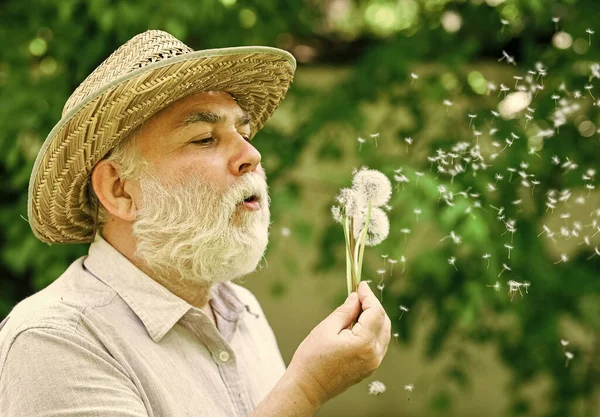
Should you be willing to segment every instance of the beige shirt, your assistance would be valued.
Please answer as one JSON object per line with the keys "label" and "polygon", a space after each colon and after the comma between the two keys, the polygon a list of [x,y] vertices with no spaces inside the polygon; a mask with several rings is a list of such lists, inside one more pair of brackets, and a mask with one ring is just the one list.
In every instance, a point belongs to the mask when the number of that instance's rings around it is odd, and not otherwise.
{"label": "beige shirt", "polygon": [[273,333],[255,297],[247,290],[231,282],[215,286],[210,304],[215,312],[216,324],[201,310],[190,305],[170,292],[139,270],[101,237],[90,246],[89,255],[74,262],[62,276],[45,289],[20,302],[0,325],[0,417],[94,416],[245,417],[263,400],[286,370]]}

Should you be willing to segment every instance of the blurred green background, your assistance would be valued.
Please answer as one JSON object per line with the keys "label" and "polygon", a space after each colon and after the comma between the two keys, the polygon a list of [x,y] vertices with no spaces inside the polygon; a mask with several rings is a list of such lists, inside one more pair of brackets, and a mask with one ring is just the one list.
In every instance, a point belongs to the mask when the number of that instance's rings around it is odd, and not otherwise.
{"label": "blurred green background", "polygon": [[[388,354],[379,371],[323,407],[319,416],[600,416],[600,201],[595,170],[600,164],[600,120],[597,85],[600,77],[600,40],[594,33],[600,14],[598,0],[284,0],[171,0],[121,1],[95,0],[3,0],[0,13],[0,320],[16,303],[55,280],[75,258],[86,254],[86,246],[48,246],[35,239],[25,219],[29,175],[37,152],[71,92],[110,53],[134,35],[148,29],[165,29],[195,49],[257,44],[281,47],[295,54],[299,64],[295,81],[285,101],[255,140],[271,183],[273,223],[266,267],[241,282],[257,295],[276,333],[286,362],[309,331],[346,297],[343,231],[328,212],[339,189],[350,185],[353,168],[365,165],[385,172],[396,187],[390,206],[391,236],[379,246],[367,249],[363,275],[381,297],[395,328]],[[369,382],[382,381],[388,390],[379,396],[369,395]],[[530,284],[509,295],[509,280]],[[524,106],[515,108],[519,88],[527,100]],[[413,393],[403,387],[414,383]]]}

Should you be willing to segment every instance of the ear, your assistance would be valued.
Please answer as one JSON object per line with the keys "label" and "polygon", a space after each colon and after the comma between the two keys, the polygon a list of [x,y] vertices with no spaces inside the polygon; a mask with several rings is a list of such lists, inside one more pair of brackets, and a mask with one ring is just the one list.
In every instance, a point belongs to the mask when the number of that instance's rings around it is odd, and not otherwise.
{"label": "ear", "polygon": [[123,180],[120,176],[119,166],[115,162],[107,160],[102,160],[94,166],[91,177],[92,187],[100,202],[107,212],[123,220],[131,222],[134,221],[137,213],[137,205],[134,198],[138,195],[136,186],[132,184],[132,180]]}

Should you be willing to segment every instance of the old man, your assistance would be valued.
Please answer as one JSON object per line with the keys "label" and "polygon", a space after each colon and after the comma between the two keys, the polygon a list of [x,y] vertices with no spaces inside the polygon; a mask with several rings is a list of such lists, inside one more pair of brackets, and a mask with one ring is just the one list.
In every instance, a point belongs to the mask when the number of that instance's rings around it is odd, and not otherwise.
{"label": "old man", "polygon": [[295,59],[286,51],[265,47],[244,47],[194,51],[167,33],[150,30],[131,39],[111,55],[77,88],[65,105],[62,118],[48,136],[35,163],[29,187],[28,214],[34,234],[47,244],[91,242],[88,255],[74,262],[53,284],[18,304],[0,326],[0,413],[3,417],[80,416],[176,417],[289,416],[313,416],[322,404],[373,372],[380,364],[390,340],[390,321],[377,299],[365,283],[303,340],[286,369],[273,333],[254,295],[231,281],[255,271],[268,245],[269,197],[260,155],[251,141],[287,93],[295,70]]}

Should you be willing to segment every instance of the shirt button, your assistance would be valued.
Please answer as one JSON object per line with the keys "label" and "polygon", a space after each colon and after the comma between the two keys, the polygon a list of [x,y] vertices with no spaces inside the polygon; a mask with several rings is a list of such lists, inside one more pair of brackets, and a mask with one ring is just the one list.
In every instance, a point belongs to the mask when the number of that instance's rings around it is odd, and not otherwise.
{"label": "shirt button", "polygon": [[219,359],[223,362],[227,362],[230,358],[230,354],[226,351],[221,351],[219,354]]}

